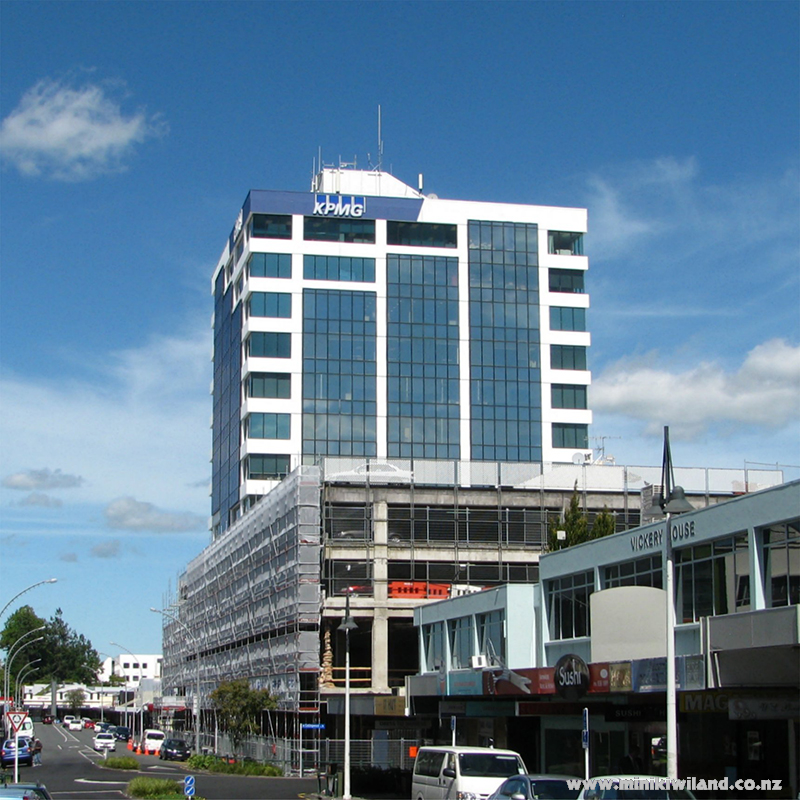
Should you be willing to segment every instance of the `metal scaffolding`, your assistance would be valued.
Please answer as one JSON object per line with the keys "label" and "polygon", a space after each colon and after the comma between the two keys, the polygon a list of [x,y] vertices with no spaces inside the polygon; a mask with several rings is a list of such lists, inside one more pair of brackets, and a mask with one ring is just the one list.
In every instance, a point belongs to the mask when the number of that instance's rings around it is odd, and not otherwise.
{"label": "metal scaffolding", "polygon": [[167,599],[166,608],[182,625],[163,615],[163,695],[185,697],[187,707],[194,691],[196,657],[200,659],[200,708],[209,709],[208,695],[223,681],[247,676],[253,689],[267,689],[279,704],[268,724],[282,736],[294,740],[301,724],[319,713],[320,628],[321,606],[320,581],[320,477],[318,467],[300,467],[195,558],[180,577],[176,596]]}

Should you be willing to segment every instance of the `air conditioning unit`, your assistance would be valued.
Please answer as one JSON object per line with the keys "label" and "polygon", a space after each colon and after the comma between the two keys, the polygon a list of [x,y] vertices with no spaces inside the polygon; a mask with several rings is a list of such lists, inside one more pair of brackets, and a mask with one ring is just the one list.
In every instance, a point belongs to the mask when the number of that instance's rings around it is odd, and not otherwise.
{"label": "air conditioning unit", "polygon": [[481,654],[479,655],[474,655],[470,657],[470,664],[471,668],[476,669],[480,669],[488,667],[488,663],[486,655]]}

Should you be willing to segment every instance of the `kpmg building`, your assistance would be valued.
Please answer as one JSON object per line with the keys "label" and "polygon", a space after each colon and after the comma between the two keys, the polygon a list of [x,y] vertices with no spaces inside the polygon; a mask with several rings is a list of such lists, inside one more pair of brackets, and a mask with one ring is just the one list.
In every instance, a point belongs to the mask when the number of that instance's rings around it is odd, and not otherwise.
{"label": "kpmg building", "polygon": [[365,459],[441,459],[482,462],[571,462],[589,456],[588,296],[583,285],[589,260],[582,254],[588,216],[585,209],[447,200],[425,195],[384,172],[325,168],[315,177],[311,192],[250,191],[214,272],[214,375],[212,516],[215,537],[299,464],[315,464],[326,456]]}

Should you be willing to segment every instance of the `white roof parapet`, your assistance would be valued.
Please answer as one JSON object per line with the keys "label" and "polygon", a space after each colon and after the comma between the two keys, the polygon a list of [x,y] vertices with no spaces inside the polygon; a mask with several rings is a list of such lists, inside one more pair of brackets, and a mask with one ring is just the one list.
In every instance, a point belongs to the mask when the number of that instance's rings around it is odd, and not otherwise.
{"label": "white roof parapet", "polygon": [[422,194],[388,173],[377,170],[366,171],[347,168],[326,167],[315,176],[312,191],[331,194],[350,194],[380,197],[423,198]]}

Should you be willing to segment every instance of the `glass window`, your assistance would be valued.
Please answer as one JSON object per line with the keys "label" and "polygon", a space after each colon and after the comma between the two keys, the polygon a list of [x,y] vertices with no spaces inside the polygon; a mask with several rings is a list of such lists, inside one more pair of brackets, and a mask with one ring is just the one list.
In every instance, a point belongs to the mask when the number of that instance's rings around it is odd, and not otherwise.
{"label": "glass window", "polygon": [[580,270],[558,269],[551,268],[549,271],[549,289],[551,292],[568,293],[584,293],[584,272]]}
{"label": "glass window", "polygon": [[556,369],[583,370],[587,370],[587,358],[586,347],[581,346],[563,345],[551,345],[551,368]]}
{"label": "glass window", "polygon": [[552,384],[551,393],[552,407],[562,409],[587,409],[587,387],[583,385]]}
{"label": "glass window", "polygon": [[426,671],[437,671],[444,663],[444,631],[442,622],[438,622],[423,626],[423,643],[425,654],[425,665]]}
{"label": "glass window", "polygon": [[505,619],[503,610],[498,610],[477,615],[476,619],[478,630],[479,649],[481,654],[486,655],[490,662],[496,665],[505,663]]}
{"label": "glass window", "polygon": [[553,448],[588,449],[588,425],[580,424],[553,423],[552,430]]}
{"label": "glass window", "polygon": [[374,292],[312,289],[306,289],[303,294],[303,417],[302,425],[303,455],[316,458],[321,455],[377,456],[377,365],[376,296]]}
{"label": "glass window", "polygon": [[287,278],[291,278],[292,269],[291,262],[291,255],[286,253],[254,253],[249,257],[248,264],[248,275],[252,277]]}
{"label": "glass window", "polygon": [[258,317],[291,318],[291,294],[287,293],[267,292],[253,292],[248,299],[248,315]]}
{"label": "glass window", "polygon": [[559,231],[548,231],[548,253],[552,254],[567,255],[583,255],[583,240],[584,234],[580,233]]}
{"label": "glass window", "polygon": [[767,607],[775,607],[800,604],[800,523],[795,522],[773,526],[763,531],[765,600]]}
{"label": "glass window", "polygon": [[287,358],[291,358],[291,334],[278,332],[253,332],[248,337],[246,344],[246,349],[248,357],[264,357]]}
{"label": "glass window", "polygon": [[246,429],[246,437],[251,438],[274,439],[290,439],[290,414],[272,413],[252,413],[245,419]]}
{"label": "glass window", "polygon": [[387,243],[391,245],[441,247],[455,248],[457,244],[457,226],[452,224],[413,222],[387,221]]}
{"label": "glass window", "polygon": [[304,217],[304,239],[310,241],[328,241],[352,243],[375,243],[375,221],[363,219],[346,219],[315,217]]}
{"label": "glass window", "polygon": [[611,565],[606,567],[604,571],[604,588],[610,588],[628,585],[648,586],[662,589],[662,558],[660,554],[655,556],[639,559],[633,562],[627,562],[622,565]]}
{"label": "glass window", "polygon": [[675,550],[676,618],[679,622],[695,622],[706,616],[726,614],[750,609],[750,598],[749,585],[750,575],[746,532],[717,540],[712,543],[683,548]]}
{"label": "glass window", "polygon": [[291,394],[291,375],[288,373],[252,373],[248,376],[247,387],[247,396],[257,398],[290,398]]}
{"label": "glass window", "polygon": [[390,255],[387,260],[387,293],[388,417],[388,453],[389,457],[460,458],[459,396],[458,260],[443,256]]}
{"label": "glass window", "polygon": [[549,594],[549,622],[552,639],[566,639],[586,636],[590,636],[589,613],[588,615],[589,597],[594,592],[594,575],[592,570],[556,579],[548,582]]}
{"label": "glass window", "polygon": [[375,282],[375,259],[371,258],[316,255],[304,255],[304,279],[309,280],[325,280],[371,282]]}
{"label": "glass window", "polygon": [[472,617],[465,617],[448,621],[448,625],[450,637],[451,663],[451,669],[463,669],[469,667],[469,660],[471,655],[473,655],[473,638]]}
{"label": "glass window", "polygon": [[550,324],[551,330],[580,331],[586,331],[586,309],[582,308],[556,307],[550,307]]}
{"label": "glass window", "polygon": [[292,219],[291,215],[271,214],[254,214],[251,216],[250,229],[250,236],[256,238],[292,239]]}
{"label": "glass window", "polygon": [[287,455],[249,455],[246,461],[246,473],[247,479],[254,480],[273,480],[285,478],[289,471],[290,457]]}
{"label": "glass window", "polygon": [[529,224],[469,220],[468,228],[470,348],[471,458],[475,460],[524,462],[541,461],[541,397],[538,245],[538,226]]}

